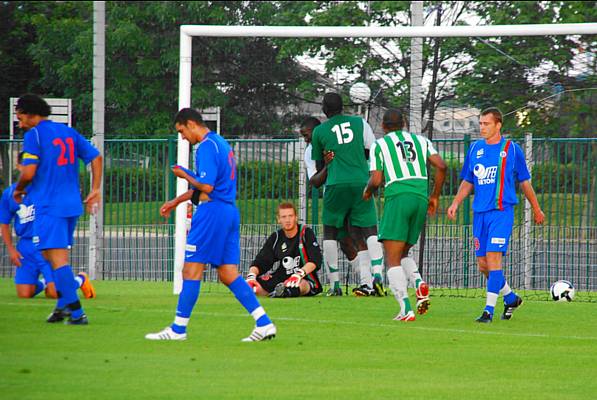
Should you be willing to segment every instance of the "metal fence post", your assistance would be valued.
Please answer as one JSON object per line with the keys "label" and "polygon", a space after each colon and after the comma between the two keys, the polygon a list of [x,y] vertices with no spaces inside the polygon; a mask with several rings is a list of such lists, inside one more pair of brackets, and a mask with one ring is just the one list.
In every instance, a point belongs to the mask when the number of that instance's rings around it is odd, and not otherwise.
{"label": "metal fence post", "polygon": [[[524,286],[528,291],[532,286],[532,271],[531,254],[532,254],[530,233],[531,234],[532,215],[531,206],[528,200],[525,199],[524,214],[523,239],[524,262]],[[532,173],[533,163],[532,133],[528,132],[525,135],[525,157],[529,171]]]}
{"label": "metal fence post", "polygon": [[[463,202],[464,242],[465,247],[464,252],[464,283],[464,287],[468,289],[469,281],[469,257],[470,245],[469,247],[470,239],[470,212],[471,208],[470,201],[470,196],[467,196]],[[464,134],[464,141],[465,155],[468,151],[470,146],[470,134]]]}

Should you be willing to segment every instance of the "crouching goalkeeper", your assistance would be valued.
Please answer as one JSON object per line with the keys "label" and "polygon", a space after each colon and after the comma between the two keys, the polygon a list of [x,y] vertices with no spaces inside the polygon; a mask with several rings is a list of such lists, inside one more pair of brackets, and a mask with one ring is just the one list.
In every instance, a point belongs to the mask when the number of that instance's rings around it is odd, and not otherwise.
{"label": "crouching goalkeeper", "polygon": [[314,233],[311,228],[299,225],[296,209],[292,203],[281,203],[277,210],[277,221],[282,228],[271,234],[253,261],[246,279],[256,294],[261,296],[280,297],[314,296],[322,292],[322,286],[317,275],[322,262],[322,254]]}

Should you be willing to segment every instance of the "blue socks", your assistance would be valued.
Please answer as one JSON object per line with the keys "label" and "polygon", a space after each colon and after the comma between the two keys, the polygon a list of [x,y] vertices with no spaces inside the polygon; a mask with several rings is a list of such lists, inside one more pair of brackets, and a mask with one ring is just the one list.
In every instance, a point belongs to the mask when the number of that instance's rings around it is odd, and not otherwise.
{"label": "blue socks", "polygon": [[504,286],[505,282],[505,278],[502,270],[495,270],[489,272],[488,276],[487,285],[487,298],[485,310],[486,311],[493,315],[500,289]]}
{"label": "blue socks", "polygon": [[42,281],[38,280],[36,284],[35,291],[33,296],[35,296],[37,295],[45,289],[45,285]]}
{"label": "blue socks", "polygon": [[181,334],[185,333],[193,309],[199,296],[201,283],[201,280],[183,280],[182,290],[179,296],[175,320],[171,327],[172,330],[176,333]]}
{"label": "blue socks", "polygon": [[255,320],[258,327],[264,326],[272,323],[271,321],[258,301],[254,293],[250,287],[242,277],[238,276],[228,287],[238,300],[252,316]]}
{"label": "blue socks", "polygon": [[62,309],[66,305],[71,311],[72,318],[76,319],[82,316],[84,312],[80,304],[77,292],[78,286],[76,282],[70,265],[66,265],[53,270],[56,289],[59,294],[59,298],[57,304],[58,308],[62,305]]}

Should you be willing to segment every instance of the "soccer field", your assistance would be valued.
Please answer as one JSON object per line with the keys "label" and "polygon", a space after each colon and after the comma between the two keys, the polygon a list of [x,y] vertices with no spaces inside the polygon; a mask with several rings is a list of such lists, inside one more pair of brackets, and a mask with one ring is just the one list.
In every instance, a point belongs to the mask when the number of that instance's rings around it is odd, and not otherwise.
{"label": "soccer field", "polygon": [[91,323],[87,326],[50,325],[44,321],[55,303],[43,298],[17,299],[11,279],[0,279],[0,399],[20,399],[284,399],[594,399],[597,392],[597,323],[595,303],[526,302],[510,321],[495,320],[490,326],[474,323],[484,304],[484,299],[433,297],[431,312],[412,323],[399,323],[392,320],[398,309],[393,298],[320,297],[299,299],[263,299],[262,303],[278,327],[278,335],[274,340],[260,343],[241,343],[240,339],[251,332],[253,321],[230,294],[220,288],[211,291],[208,283],[203,289],[189,326],[189,339],[185,342],[151,342],[144,339],[146,333],[162,329],[172,321],[177,299],[172,293],[170,282],[95,282],[99,297],[83,302]]}

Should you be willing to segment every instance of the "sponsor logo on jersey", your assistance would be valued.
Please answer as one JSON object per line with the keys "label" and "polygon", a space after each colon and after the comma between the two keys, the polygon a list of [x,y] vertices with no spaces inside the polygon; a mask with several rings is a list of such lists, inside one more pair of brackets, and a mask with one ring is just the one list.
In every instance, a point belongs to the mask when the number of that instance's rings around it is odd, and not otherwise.
{"label": "sponsor logo on jersey", "polygon": [[287,250],[287,245],[286,243],[282,243],[281,248],[282,252],[286,252]]}
{"label": "sponsor logo on jersey", "polygon": [[473,171],[474,175],[477,177],[479,185],[484,185],[491,184],[495,183],[496,179],[497,171],[497,166],[492,166],[487,168],[481,164],[475,164]]}
{"label": "sponsor logo on jersey", "polygon": [[189,252],[196,252],[196,247],[197,246],[188,244],[185,246],[185,250]]}
{"label": "sponsor logo on jersey", "polygon": [[299,267],[300,265],[300,256],[293,257],[287,256],[282,259],[282,266],[285,268],[287,275],[294,273],[295,269]]}
{"label": "sponsor logo on jersey", "polygon": [[478,150],[476,154],[476,158],[478,159],[482,157],[484,154],[484,150],[483,148],[479,150]]}
{"label": "sponsor logo on jersey", "polygon": [[480,248],[480,243],[478,238],[476,236],[474,239],[474,246],[476,251],[478,251]]}
{"label": "sponsor logo on jersey", "polygon": [[16,213],[19,219],[19,223],[23,224],[31,222],[35,220],[35,212],[34,205],[27,206],[23,204],[20,204],[18,209]]}
{"label": "sponsor logo on jersey", "polygon": [[506,239],[505,238],[493,237],[491,239],[491,244],[505,245],[506,241]]}
{"label": "sponsor logo on jersey", "polygon": [[32,239],[32,243],[37,244],[40,242],[39,236],[33,236]]}
{"label": "sponsor logo on jersey", "polygon": [[200,178],[204,178],[206,176],[206,172],[204,171],[203,170],[200,174]]}
{"label": "sponsor logo on jersey", "polygon": [[505,151],[501,151],[500,153],[500,157],[503,158],[504,158],[508,155],[507,154]]}

